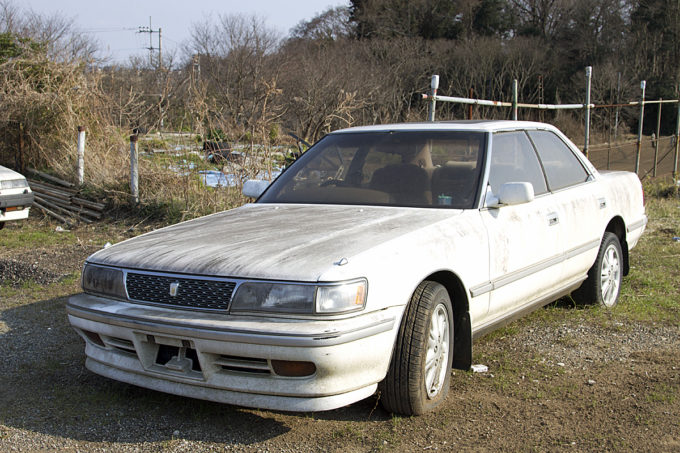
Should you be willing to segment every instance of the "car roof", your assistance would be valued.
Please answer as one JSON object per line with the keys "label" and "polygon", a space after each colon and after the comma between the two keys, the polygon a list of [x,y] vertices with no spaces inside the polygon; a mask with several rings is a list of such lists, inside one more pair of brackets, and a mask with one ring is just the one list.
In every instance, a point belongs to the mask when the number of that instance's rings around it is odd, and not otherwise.
{"label": "car roof", "polygon": [[332,132],[334,134],[343,133],[366,132],[410,131],[466,131],[489,132],[513,130],[536,129],[558,130],[553,126],[545,123],[525,121],[495,120],[460,120],[458,121],[416,122],[366,126],[362,126],[343,129]]}

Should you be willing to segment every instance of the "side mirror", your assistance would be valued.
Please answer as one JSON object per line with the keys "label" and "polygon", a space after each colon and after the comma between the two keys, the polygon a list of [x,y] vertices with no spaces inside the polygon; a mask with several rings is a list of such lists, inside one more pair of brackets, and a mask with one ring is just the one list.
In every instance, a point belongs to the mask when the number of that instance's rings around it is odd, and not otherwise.
{"label": "side mirror", "polygon": [[245,196],[257,199],[266,189],[270,185],[270,181],[262,180],[247,180],[243,185],[242,192]]}
{"label": "side mirror", "polygon": [[534,198],[534,193],[533,184],[526,182],[509,182],[501,185],[499,192],[499,202],[503,205],[514,205],[526,203],[532,201]]}

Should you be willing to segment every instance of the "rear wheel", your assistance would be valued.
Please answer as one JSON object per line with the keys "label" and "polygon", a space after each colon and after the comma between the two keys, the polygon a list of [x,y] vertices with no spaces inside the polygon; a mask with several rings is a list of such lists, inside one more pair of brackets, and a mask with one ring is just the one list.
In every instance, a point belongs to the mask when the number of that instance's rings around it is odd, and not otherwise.
{"label": "rear wheel", "polygon": [[392,360],[387,375],[380,385],[380,396],[382,405],[390,412],[408,415],[416,415],[432,410],[444,401],[449,390],[450,374],[453,352],[454,327],[451,302],[446,288],[437,282],[425,281],[418,286],[407,307],[400,328]]}
{"label": "rear wheel", "polygon": [[606,232],[603,237],[597,257],[596,261],[588,272],[588,277],[581,287],[571,294],[575,301],[584,304],[598,304],[608,307],[612,307],[617,304],[622,280],[623,266],[623,258],[622,249],[618,237],[612,233]]}

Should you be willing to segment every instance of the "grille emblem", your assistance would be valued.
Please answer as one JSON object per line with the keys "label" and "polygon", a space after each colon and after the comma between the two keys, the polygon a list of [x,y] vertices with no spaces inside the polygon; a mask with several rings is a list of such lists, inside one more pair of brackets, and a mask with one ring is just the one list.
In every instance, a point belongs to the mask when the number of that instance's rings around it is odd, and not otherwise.
{"label": "grille emblem", "polygon": [[175,297],[176,297],[178,292],[179,286],[180,285],[179,282],[174,282],[170,284],[169,291],[170,296]]}

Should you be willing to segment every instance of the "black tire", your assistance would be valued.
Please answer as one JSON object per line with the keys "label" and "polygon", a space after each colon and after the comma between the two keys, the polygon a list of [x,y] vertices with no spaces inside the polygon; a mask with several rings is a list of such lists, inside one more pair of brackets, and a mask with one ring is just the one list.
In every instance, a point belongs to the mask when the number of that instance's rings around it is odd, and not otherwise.
{"label": "black tire", "polygon": [[[454,329],[452,304],[446,288],[438,283],[424,280],[417,288],[411,298],[401,323],[388,373],[379,386],[381,403],[385,409],[393,413],[408,415],[417,415],[433,410],[445,400],[449,390],[454,344]],[[434,341],[429,341],[430,333],[438,338]],[[432,352],[428,363],[428,351]]]}
{"label": "black tire", "polygon": [[607,307],[613,307],[618,303],[624,266],[622,249],[618,237],[612,233],[606,232],[603,237],[597,257],[595,262],[588,273],[588,277],[578,289],[572,293],[572,297],[578,304],[598,304]]}

